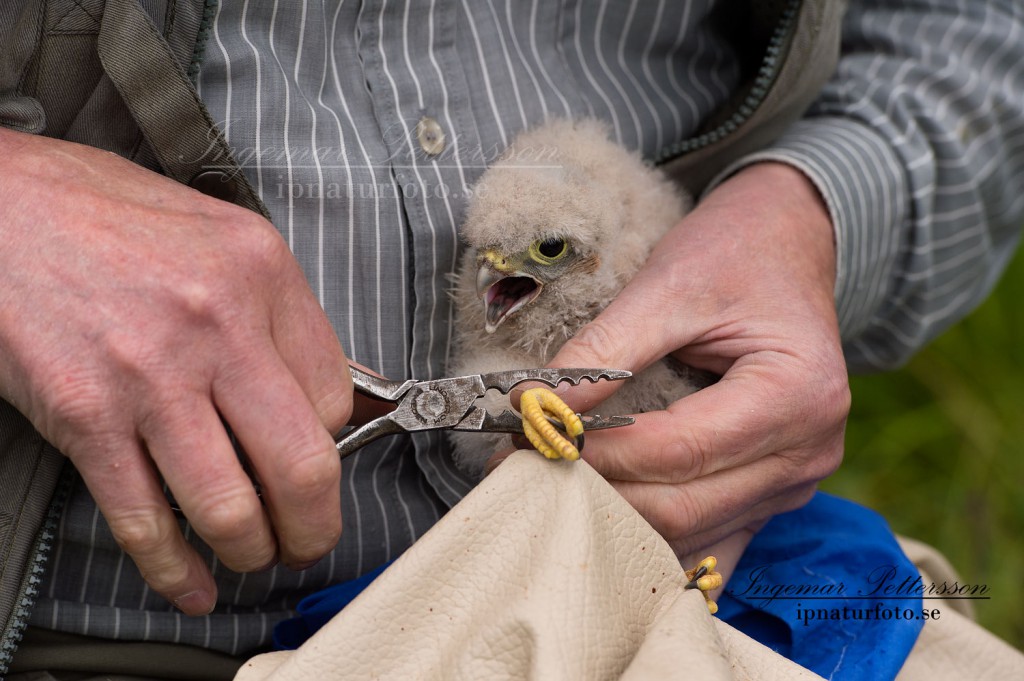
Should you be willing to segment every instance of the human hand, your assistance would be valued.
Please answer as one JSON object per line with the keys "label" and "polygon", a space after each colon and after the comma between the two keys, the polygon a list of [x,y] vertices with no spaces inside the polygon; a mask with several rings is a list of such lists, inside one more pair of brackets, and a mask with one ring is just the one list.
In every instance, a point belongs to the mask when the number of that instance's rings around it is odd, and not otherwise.
{"label": "human hand", "polygon": [[[638,371],[669,354],[690,366],[723,376],[720,381],[659,411],[638,415],[634,426],[588,433],[583,456],[664,536],[680,556],[693,561],[718,542],[727,539],[722,571],[727,573],[754,530],[771,516],[806,504],[819,481],[836,469],[842,457],[843,435],[850,397],[833,298],[835,255],[831,224],[826,208],[810,182],[799,171],[780,163],[751,165],[718,187],[660,242],[641,271],[603,313],[566,344],[550,362],[553,367],[603,366]],[[576,410],[592,409],[614,391],[618,382],[602,382],[557,391]]]}
{"label": "human hand", "polygon": [[[348,421],[353,405],[351,380],[340,344],[287,247],[270,223],[252,212],[206,196],[104,151],[0,129],[0,273],[0,394],[27,416],[41,433],[75,463],[119,543],[134,560],[149,585],[190,615],[208,612],[215,604],[216,588],[208,569],[184,538],[160,486],[164,478],[193,527],[230,569],[255,571],[280,561],[299,570],[331,550],[340,536],[340,464],[331,435]],[[264,506],[240,465],[221,419],[232,428],[262,483]]]}

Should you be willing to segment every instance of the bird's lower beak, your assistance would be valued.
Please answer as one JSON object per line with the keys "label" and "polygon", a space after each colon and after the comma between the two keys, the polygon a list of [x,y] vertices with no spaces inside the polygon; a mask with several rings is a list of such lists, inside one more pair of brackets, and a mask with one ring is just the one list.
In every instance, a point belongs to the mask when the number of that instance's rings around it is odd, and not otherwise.
{"label": "bird's lower beak", "polygon": [[488,333],[493,333],[509,316],[530,303],[538,296],[542,288],[542,284],[531,276],[517,271],[504,272],[497,270],[490,261],[485,259],[481,263],[478,270],[476,282],[477,293],[482,300],[485,310],[485,328]]}

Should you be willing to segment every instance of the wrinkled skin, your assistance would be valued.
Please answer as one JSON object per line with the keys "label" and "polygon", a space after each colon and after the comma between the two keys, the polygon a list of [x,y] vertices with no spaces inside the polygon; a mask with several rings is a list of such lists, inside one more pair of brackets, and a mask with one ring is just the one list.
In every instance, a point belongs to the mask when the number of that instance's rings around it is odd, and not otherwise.
{"label": "wrinkled skin", "polygon": [[[78,467],[113,531],[152,588],[190,615],[210,611],[216,599],[213,578],[183,537],[159,486],[159,470],[196,530],[229,568],[255,571],[280,560],[294,569],[310,565],[332,548],[340,535],[339,464],[331,436],[365,406],[354,402],[344,353],[288,249],[269,223],[249,211],[216,201],[110,154],[82,146],[0,130],[0,272],[0,396],[11,402]],[[643,414],[631,428],[590,433],[584,455],[688,560],[716,552],[726,573],[758,525],[775,513],[800,506],[839,461],[849,396],[832,300],[835,260],[829,219],[819,198],[803,176],[786,166],[764,164],[750,167],[721,186],[663,239],[645,267],[609,308],[562,349],[551,366],[605,366],[636,370],[669,353],[696,367],[723,374],[722,381],[659,412]],[[261,505],[226,436],[220,417],[232,426],[263,482],[266,505]],[[598,404],[616,384],[581,385],[565,395],[577,410]]]}
{"label": "wrinkled skin", "polygon": [[[0,130],[0,273],[0,394],[27,416],[42,434],[70,458],[81,473],[120,545],[131,555],[150,586],[189,614],[209,612],[217,591],[210,573],[182,535],[162,492],[157,472],[164,477],[194,528],[229,568],[239,571],[259,570],[279,560],[295,569],[310,565],[334,547],[340,535],[340,464],[331,435],[348,422],[353,406],[352,386],[341,346],[287,247],[269,222],[247,210],[210,198],[109,153],[78,145]],[[262,481],[265,505],[261,504],[228,439],[220,417],[232,427]]]}
{"label": "wrinkled skin", "polygon": [[[637,371],[669,353],[689,365],[721,375],[721,381],[660,411],[640,414],[632,427],[589,433],[583,455],[668,541],[688,566],[709,552],[718,555],[723,573],[728,576],[753,533],[772,515],[797,508],[810,500],[818,482],[840,465],[850,394],[833,299],[836,262],[831,222],[824,203],[810,182],[798,171],[783,164],[763,163],[749,166],[718,187],[662,239],[641,271],[603,312],[560,350],[549,364],[554,367],[598,366]],[[577,410],[591,409],[616,389],[615,382],[559,389],[564,399]]]}

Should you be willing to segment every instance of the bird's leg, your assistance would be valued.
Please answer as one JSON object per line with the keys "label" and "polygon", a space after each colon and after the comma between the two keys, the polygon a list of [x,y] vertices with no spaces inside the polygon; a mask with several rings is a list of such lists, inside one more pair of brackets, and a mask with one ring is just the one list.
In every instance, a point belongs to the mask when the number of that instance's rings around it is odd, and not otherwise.
{"label": "bird's leg", "polygon": [[701,561],[694,569],[684,571],[689,582],[683,588],[688,589],[696,588],[701,591],[705,599],[710,613],[715,614],[718,609],[717,603],[710,597],[709,592],[722,586],[723,582],[722,575],[715,571],[717,560],[714,556],[709,556]]}
{"label": "bird's leg", "polygon": [[581,418],[552,391],[546,388],[533,388],[524,391],[520,399],[520,410],[523,416],[523,425],[524,433],[536,450],[549,459],[563,458],[574,461],[579,458],[579,449],[557,430],[549,420],[549,416],[564,424],[566,434],[575,439],[582,435],[584,429]]}

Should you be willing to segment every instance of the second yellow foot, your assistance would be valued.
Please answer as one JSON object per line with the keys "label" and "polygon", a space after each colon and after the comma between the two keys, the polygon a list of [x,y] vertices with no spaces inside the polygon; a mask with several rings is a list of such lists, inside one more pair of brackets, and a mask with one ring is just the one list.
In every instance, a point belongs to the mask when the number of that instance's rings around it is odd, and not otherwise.
{"label": "second yellow foot", "polygon": [[721,587],[723,583],[723,578],[721,574],[715,571],[717,560],[714,556],[709,556],[701,561],[694,569],[684,571],[689,581],[685,588],[689,589],[696,588],[704,595],[710,614],[715,614],[718,610],[717,604],[711,597],[708,592]]}

